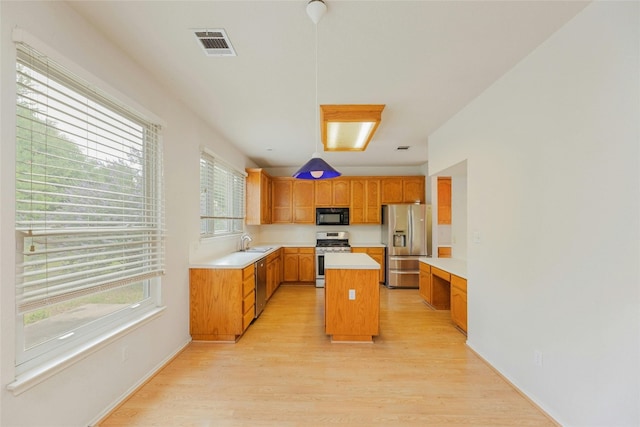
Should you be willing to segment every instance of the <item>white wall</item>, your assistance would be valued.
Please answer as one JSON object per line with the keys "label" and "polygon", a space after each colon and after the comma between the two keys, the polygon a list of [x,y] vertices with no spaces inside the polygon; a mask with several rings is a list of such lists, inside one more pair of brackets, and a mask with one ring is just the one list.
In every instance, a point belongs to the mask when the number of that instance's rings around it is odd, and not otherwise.
{"label": "white wall", "polygon": [[[430,174],[434,174],[466,159],[467,165],[469,313],[468,344],[561,423],[568,426],[640,426],[640,301],[639,297],[640,187],[640,81],[640,13],[639,2],[595,2],[589,6],[429,138]],[[534,351],[542,352],[542,366],[534,365]],[[475,231],[481,236],[478,244],[470,239]]]}
{"label": "white wall", "polygon": [[[63,2],[13,2],[1,1],[0,6],[1,17],[0,122],[0,298],[0,426],[87,426],[104,410],[117,401],[154,369],[183,346],[190,338],[188,328],[188,268],[189,248],[198,240],[199,192],[199,149],[202,144],[207,146],[240,169],[250,165],[245,157],[206,126],[144,71],[98,34]],[[14,380],[14,246],[14,228],[15,50],[11,34],[15,27],[23,29],[47,45],[57,55],[77,72],[90,78],[99,86],[109,86],[121,94],[121,101],[130,101],[161,119],[164,125],[167,239],[166,273],[162,287],[163,301],[167,308],[161,317],[133,331],[124,337],[16,397],[4,387]],[[224,251],[235,247],[236,241],[219,244],[216,250]],[[128,347],[129,359],[123,363],[121,353],[124,346]]]}

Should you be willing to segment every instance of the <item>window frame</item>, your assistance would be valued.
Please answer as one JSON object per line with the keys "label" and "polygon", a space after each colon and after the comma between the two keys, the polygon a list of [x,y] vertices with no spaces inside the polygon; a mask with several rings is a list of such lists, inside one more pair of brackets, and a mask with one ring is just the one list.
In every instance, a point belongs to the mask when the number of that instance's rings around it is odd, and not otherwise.
{"label": "window frame", "polygon": [[[15,299],[16,303],[15,322],[16,356],[15,363],[16,381],[8,387],[11,391],[18,389],[25,378],[32,378],[37,373],[65,363],[111,339],[155,316],[165,309],[161,305],[161,279],[164,269],[164,242],[159,243],[159,248],[162,268],[160,272],[138,280],[137,283],[143,283],[143,296],[140,301],[73,329],[73,334],[61,341],[53,339],[29,349],[25,349],[24,313],[19,310],[21,291],[19,287],[21,280],[19,271],[23,264],[24,232],[18,229],[18,217],[16,212],[16,267],[17,271]],[[154,145],[152,154],[147,153],[151,158],[143,164],[144,196],[152,199],[151,206],[144,211],[155,221],[152,227],[163,241],[165,232],[164,219],[164,205],[162,163],[162,144],[159,125],[120,102],[106,91],[101,91],[60,64],[25,43],[17,42],[16,47],[16,83],[18,87],[18,70],[21,65],[42,72],[38,68],[45,64],[52,67],[52,75],[46,75],[72,91],[90,99],[102,108],[121,114],[125,114],[128,119],[133,118],[137,123],[154,127],[154,139],[143,138],[143,146]],[[94,295],[102,291],[97,288],[87,292]],[[31,68],[26,61],[34,61]],[[16,102],[21,96],[17,91]],[[125,286],[124,282],[113,286]],[[18,143],[18,135],[16,135],[16,146]],[[16,163],[19,155],[16,151]],[[16,198],[16,210],[19,202]],[[17,116],[16,130],[19,121]]]}
{"label": "window frame", "polygon": [[[244,233],[246,214],[246,181],[247,173],[234,167],[209,150],[205,148],[201,150],[199,162],[200,166],[200,239],[204,240],[219,237],[239,235]],[[215,201],[223,201],[226,207],[215,208]],[[222,178],[218,183],[215,177]]]}

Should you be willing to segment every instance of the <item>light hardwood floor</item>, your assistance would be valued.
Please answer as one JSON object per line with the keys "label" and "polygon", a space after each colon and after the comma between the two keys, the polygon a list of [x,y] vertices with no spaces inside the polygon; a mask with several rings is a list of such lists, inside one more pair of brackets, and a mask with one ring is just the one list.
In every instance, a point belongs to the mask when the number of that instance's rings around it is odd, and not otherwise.
{"label": "light hardwood floor", "polygon": [[323,290],[303,285],[282,285],[272,297],[258,320],[254,322],[236,344],[194,342],[103,421],[100,426],[442,426],[551,426],[555,424],[507,383],[464,345],[465,337],[452,325],[449,311],[433,311],[423,303],[416,290],[381,288],[380,334],[373,343],[333,344],[323,331]]}

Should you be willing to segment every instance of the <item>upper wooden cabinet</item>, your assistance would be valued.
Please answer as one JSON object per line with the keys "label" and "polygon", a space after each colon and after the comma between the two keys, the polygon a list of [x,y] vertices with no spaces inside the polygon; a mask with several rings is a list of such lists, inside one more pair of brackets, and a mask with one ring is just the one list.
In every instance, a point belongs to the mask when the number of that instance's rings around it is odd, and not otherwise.
{"label": "upper wooden cabinet", "polygon": [[412,177],[403,177],[403,195],[404,203],[425,203],[425,176],[414,176]]}
{"label": "upper wooden cabinet", "polygon": [[251,169],[246,169],[247,174],[246,183],[246,224],[251,225],[270,224],[272,221],[272,199],[271,184],[272,178],[262,169],[255,168]]}
{"label": "upper wooden cabinet", "polygon": [[437,186],[438,214],[438,224],[451,224],[451,177],[438,177],[437,182]]}
{"label": "upper wooden cabinet", "polygon": [[293,220],[292,210],[293,202],[293,179],[286,177],[274,177],[272,180],[272,223],[291,223]]}
{"label": "upper wooden cabinet", "polygon": [[308,180],[300,180],[288,177],[274,177],[272,180],[272,223],[292,223],[315,224],[314,185],[314,181]]}
{"label": "upper wooden cabinet", "polygon": [[387,177],[381,179],[381,204],[392,204],[403,203],[403,183],[401,177]]}
{"label": "upper wooden cabinet", "polygon": [[333,179],[315,181],[315,206],[338,207],[348,207],[350,203],[350,179],[335,178]]}
{"label": "upper wooden cabinet", "polygon": [[289,177],[271,177],[263,169],[247,169],[247,211],[246,224],[252,225],[288,223],[315,224],[315,207],[350,207],[350,224],[379,224],[381,220],[381,204],[425,202],[425,176],[417,176],[381,177],[377,176],[359,177],[342,177],[323,180],[302,180]]}
{"label": "upper wooden cabinet", "polygon": [[404,177],[387,177],[381,178],[381,204],[414,203],[424,203],[425,199],[425,176],[406,176]]}
{"label": "upper wooden cabinet", "polygon": [[380,179],[368,177],[361,178],[351,178],[350,224],[380,224],[381,220],[380,183]]}
{"label": "upper wooden cabinet", "polygon": [[302,223],[315,224],[315,203],[314,205],[315,182],[310,180],[293,180],[293,223]]}

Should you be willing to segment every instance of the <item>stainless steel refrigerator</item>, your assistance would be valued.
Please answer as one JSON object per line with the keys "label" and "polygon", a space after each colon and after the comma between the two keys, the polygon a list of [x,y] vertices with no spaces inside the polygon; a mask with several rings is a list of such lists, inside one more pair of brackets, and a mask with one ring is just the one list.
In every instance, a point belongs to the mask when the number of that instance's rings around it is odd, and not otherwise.
{"label": "stainless steel refrigerator", "polygon": [[419,288],[419,257],[431,256],[431,206],[422,204],[404,204],[402,205],[382,205],[382,243],[386,246],[385,285],[390,288]]}

